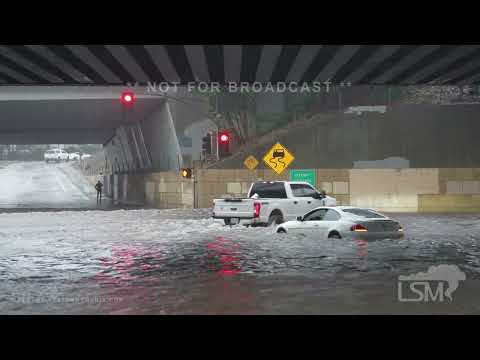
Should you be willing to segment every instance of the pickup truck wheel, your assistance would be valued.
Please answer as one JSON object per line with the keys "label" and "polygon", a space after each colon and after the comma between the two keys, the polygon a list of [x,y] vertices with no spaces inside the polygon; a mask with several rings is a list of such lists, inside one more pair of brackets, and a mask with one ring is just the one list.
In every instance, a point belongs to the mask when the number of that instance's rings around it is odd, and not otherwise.
{"label": "pickup truck wheel", "polygon": [[231,219],[227,218],[229,219],[224,219],[224,224],[226,225],[230,225],[231,223]]}
{"label": "pickup truck wheel", "polygon": [[283,216],[280,214],[271,214],[268,221],[268,226],[275,225],[273,226],[283,223]]}
{"label": "pickup truck wheel", "polygon": [[286,230],[282,228],[279,228],[277,231],[277,233],[286,233]]}

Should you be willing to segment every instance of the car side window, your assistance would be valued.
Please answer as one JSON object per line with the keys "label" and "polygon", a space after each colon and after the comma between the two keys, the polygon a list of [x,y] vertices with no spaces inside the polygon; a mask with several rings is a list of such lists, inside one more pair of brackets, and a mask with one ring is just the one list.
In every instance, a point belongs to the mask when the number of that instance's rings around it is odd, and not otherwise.
{"label": "car side window", "polygon": [[320,221],[324,220],[324,217],[328,209],[317,209],[319,210],[315,210],[305,216],[304,221]]}
{"label": "car side window", "polygon": [[304,196],[307,197],[313,197],[318,192],[315,189],[308,185],[304,185]]}
{"label": "car side window", "polygon": [[323,219],[323,220],[328,221],[336,221],[340,219],[340,214],[334,210],[330,209],[328,209]]}
{"label": "car side window", "polygon": [[291,184],[291,186],[292,192],[295,197],[312,197],[318,192],[310,186],[306,184]]}
{"label": "car side window", "polygon": [[303,191],[300,185],[295,184],[291,184],[290,186],[293,194],[296,198],[297,197],[303,196]]}

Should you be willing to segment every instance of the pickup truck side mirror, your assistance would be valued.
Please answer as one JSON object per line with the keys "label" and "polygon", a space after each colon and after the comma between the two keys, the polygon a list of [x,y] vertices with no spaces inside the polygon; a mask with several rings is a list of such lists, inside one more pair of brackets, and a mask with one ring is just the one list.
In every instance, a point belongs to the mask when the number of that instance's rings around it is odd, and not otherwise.
{"label": "pickup truck side mirror", "polygon": [[295,219],[298,221],[303,221],[303,217],[301,216],[299,216]]}
{"label": "pickup truck side mirror", "polygon": [[324,196],[320,193],[319,192],[315,193],[312,197],[315,199],[320,199],[318,200],[324,199]]}

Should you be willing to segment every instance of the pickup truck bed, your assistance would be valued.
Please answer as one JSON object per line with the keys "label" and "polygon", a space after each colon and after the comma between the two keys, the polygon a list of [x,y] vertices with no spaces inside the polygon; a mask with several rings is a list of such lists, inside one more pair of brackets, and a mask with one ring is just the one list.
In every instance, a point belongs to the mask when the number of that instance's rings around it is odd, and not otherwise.
{"label": "pickup truck bed", "polygon": [[215,200],[214,213],[213,217],[222,219],[229,218],[247,219],[251,219],[255,217],[254,206],[254,200],[249,198],[234,198],[230,199],[227,198]]}

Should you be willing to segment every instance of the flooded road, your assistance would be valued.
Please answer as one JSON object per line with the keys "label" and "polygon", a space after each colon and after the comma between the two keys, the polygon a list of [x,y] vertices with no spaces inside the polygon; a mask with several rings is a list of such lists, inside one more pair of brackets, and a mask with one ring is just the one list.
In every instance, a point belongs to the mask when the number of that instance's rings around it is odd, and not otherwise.
{"label": "flooded road", "polygon": [[[405,227],[405,239],[366,242],[337,239],[321,239],[314,236],[275,234],[271,228],[226,227],[220,222],[209,218],[209,209],[193,210],[137,210],[16,213],[0,214],[0,314],[354,314],[415,314],[419,313],[460,314],[480,313],[480,215],[441,215],[389,214]],[[467,277],[453,294],[453,301],[401,302],[398,298],[398,276],[426,272],[429,267],[442,264],[456,265]]]}
{"label": "flooded road", "polygon": [[[116,210],[108,204],[98,210],[92,185],[70,164],[46,164],[42,162],[0,162],[0,314],[353,314],[480,313],[480,214],[446,215],[389,214],[404,225],[405,238],[400,240],[358,241],[323,239],[318,237],[276,233],[270,228],[225,227],[222,221],[210,219],[210,209],[186,210]],[[399,301],[398,277],[427,272],[431,266],[456,265],[466,278],[458,283],[452,298],[425,302]],[[57,211],[61,208],[80,211]]]}
{"label": "flooded road", "polygon": [[[92,184],[87,181],[76,168],[73,163],[53,163],[47,164],[42,161],[36,161],[14,162],[0,161],[0,211],[3,209],[17,209],[30,208],[34,209],[49,208],[97,208],[96,195]],[[109,204],[108,200],[102,205],[106,206]]]}

